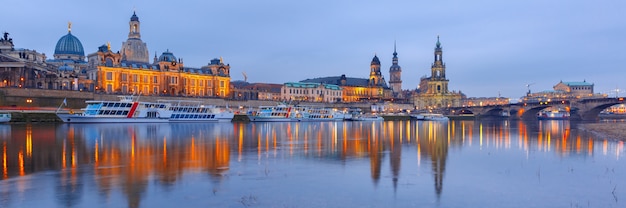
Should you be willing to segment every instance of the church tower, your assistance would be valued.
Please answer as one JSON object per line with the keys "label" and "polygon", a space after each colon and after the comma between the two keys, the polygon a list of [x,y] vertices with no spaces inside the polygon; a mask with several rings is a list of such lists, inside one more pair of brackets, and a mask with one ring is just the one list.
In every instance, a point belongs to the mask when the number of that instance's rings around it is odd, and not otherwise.
{"label": "church tower", "polygon": [[439,35],[437,38],[436,47],[434,53],[434,61],[431,68],[431,77],[428,88],[428,93],[433,94],[448,94],[448,84],[449,80],[446,79],[445,72],[445,64],[442,59],[442,49],[441,44],[439,40]]}
{"label": "church tower", "polygon": [[140,25],[139,18],[134,11],[130,19],[129,24],[129,32],[127,41],[123,42],[122,47],[120,52],[123,54],[122,62],[139,63],[149,63],[149,52],[146,44],[141,40],[140,29]]}
{"label": "church tower", "polygon": [[380,68],[381,65],[378,56],[377,58],[376,54],[371,62],[370,69],[370,73],[368,85],[372,86],[376,86],[385,85],[384,80],[381,73]]}
{"label": "church tower", "polygon": [[394,51],[392,61],[392,66],[391,66],[389,71],[390,75],[390,79],[389,83],[391,87],[395,97],[396,97],[401,94],[402,88],[401,72],[402,70],[400,66],[398,64],[398,59],[396,49],[396,45],[394,42]]}

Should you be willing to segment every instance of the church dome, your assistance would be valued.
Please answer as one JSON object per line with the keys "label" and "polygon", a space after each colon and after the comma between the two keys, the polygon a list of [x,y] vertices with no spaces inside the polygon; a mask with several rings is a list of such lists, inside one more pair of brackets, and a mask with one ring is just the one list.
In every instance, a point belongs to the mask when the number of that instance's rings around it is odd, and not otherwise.
{"label": "church dome", "polygon": [[167,51],[162,53],[162,55],[160,55],[158,60],[160,61],[171,62],[172,62],[177,60],[176,57],[175,57],[171,51],[170,53],[168,49]]}
{"label": "church dome", "polygon": [[135,12],[133,12],[133,14],[130,19],[132,21],[139,21],[139,19]]}
{"label": "church dome", "polygon": [[380,63],[379,58],[375,55],[371,63],[371,65],[380,65]]}
{"label": "church dome", "polygon": [[54,55],[75,55],[84,56],[84,49],[79,39],[71,34],[71,32],[68,32],[68,34],[60,38],[57,43],[55,49]]}

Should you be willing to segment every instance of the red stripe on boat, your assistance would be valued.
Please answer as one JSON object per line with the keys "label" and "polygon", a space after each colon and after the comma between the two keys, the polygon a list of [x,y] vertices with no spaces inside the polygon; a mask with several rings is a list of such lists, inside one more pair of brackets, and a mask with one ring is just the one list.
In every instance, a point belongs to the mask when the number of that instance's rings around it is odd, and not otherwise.
{"label": "red stripe on boat", "polygon": [[133,102],[133,104],[128,115],[127,114],[127,118],[132,118],[134,113],[136,110],[139,104],[138,102]]}

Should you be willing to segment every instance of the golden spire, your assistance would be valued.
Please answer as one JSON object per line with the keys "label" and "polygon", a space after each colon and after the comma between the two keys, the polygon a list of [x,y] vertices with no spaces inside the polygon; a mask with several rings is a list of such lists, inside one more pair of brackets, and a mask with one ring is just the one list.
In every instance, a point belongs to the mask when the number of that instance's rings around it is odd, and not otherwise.
{"label": "golden spire", "polygon": [[71,21],[68,21],[68,32],[71,32],[71,28],[72,24]]}
{"label": "golden spire", "polygon": [[110,51],[111,51],[111,49],[110,42],[107,42],[107,50]]}
{"label": "golden spire", "polygon": [[223,64],[223,59],[220,55],[220,64]]}

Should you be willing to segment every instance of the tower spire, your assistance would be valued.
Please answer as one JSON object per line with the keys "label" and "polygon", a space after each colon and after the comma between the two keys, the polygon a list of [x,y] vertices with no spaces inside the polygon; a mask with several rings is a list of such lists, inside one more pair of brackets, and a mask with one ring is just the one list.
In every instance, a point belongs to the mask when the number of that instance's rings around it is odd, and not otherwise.
{"label": "tower spire", "polygon": [[68,33],[71,33],[71,28],[72,24],[71,21],[68,21]]}

